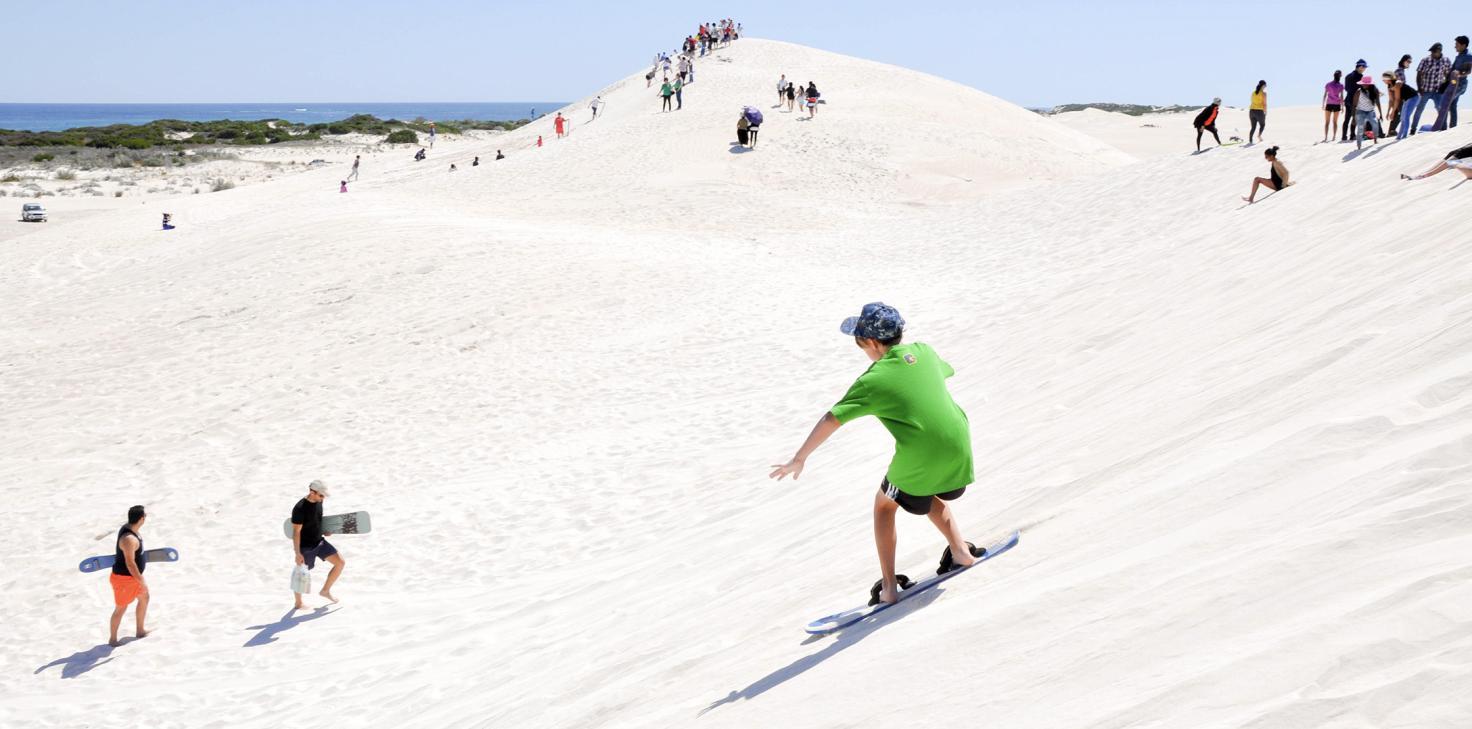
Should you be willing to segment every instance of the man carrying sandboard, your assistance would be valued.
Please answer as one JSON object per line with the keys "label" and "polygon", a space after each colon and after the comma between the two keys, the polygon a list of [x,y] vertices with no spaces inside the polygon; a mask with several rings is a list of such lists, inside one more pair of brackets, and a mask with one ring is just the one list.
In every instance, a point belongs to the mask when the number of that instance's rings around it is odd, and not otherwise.
{"label": "man carrying sandboard", "polygon": [[895,452],[874,502],[874,531],[882,574],[874,603],[895,603],[900,595],[895,566],[897,539],[894,516],[899,507],[915,515],[927,515],[949,544],[940,571],[966,568],[986,553],[966,542],[946,502],[959,498],[974,478],[968,418],[948,392],[945,382],[955,371],[925,343],[902,344],[905,321],[896,309],[877,301],[864,306],[859,316],[846,319],[840,327],[873,362],[853,384],[845,396],[822,417],[789,463],[774,466],[770,478],[800,477],[806,459],[844,423],[865,415],[875,415],[896,440]]}
{"label": "man carrying sandboard", "polygon": [[139,533],[146,519],[146,510],[141,504],[130,507],[127,517],[129,522],[120,528],[116,537],[114,558],[109,579],[113,591],[115,608],[111,615],[109,645],[115,647],[120,645],[118,633],[121,622],[129,604],[136,600],[136,639],[146,637],[149,631],[145,629],[145,620],[150,598],[149,590],[143,576],[147,561],[144,552],[143,542]]}
{"label": "man carrying sandboard", "polygon": [[[331,535],[322,533],[323,502],[328,495],[328,486],[320,480],[313,480],[309,486],[308,494],[293,507],[291,518],[293,529],[292,540],[296,564],[312,569],[319,558],[325,560],[333,566],[319,594],[333,603],[339,602],[331,593],[331,589],[343,570],[345,562],[336,549],[324,538]],[[305,609],[301,593],[294,593],[295,609]]]}

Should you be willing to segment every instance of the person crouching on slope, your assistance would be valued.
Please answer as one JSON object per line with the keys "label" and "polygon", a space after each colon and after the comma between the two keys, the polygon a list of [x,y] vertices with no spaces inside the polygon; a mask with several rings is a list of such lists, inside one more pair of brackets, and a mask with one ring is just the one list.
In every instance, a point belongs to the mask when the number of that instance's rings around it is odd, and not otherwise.
{"label": "person crouching on slope", "polygon": [[1210,131],[1219,146],[1222,145],[1215,125],[1219,112],[1221,100],[1218,96],[1213,100],[1212,104],[1202,110],[1195,118],[1193,123],[1196,129],[1196,140],[1197,152],[1201,152],[1201,141],[1204,131]]}
{"label": "person crouching on slope", "polygon": [[1258,177],[1254,179],[1249,196],[1242,198],[1251,205],[1255,201],[1255,196],[1259,188],[1264,186],[1273,191],[1279,191],[1292,184],[1289,178],[1289,172],[1283,164],[1277,157],[1279,147],[1275,146],[1264,151],[1264,156],[1270,163],[1270,178]]}
{"label": "person crouching on slope", "polygon": [[895,452],[874,501],[874,531],[882,575],[876,602],[893,603],[900,598],[894,563],[897,543],[894,514],[899,507],[915,515],[926,515],[947,540],[950,570],[969,566],[985,552],[968,544],[946,502],[960,498],[974,478],[968,418],[948,392],[945,382],[955,371],[925,343],[902,344],[904,320],[896,309],[878,301],[864,306],[859,316],[846,319],[840,327],[872,361],[871,366],[856,380],[842,399],[823,415],[791,460],[774,468],[769,477],[780,480],[790,475],[796,480],[804,470],[805,460],[843,424],[868,414],[876,416],[896,440]]}

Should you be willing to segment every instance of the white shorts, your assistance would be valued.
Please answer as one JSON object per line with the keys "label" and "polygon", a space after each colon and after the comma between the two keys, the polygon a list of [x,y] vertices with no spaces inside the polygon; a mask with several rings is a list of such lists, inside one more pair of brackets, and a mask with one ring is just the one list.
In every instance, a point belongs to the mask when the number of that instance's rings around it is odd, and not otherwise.
{"label": "white shorts", "polygon": [[1472,170],[1472,157],[1467,158],[1446,160],[1447,166],[1451,168],[1460,169]]}

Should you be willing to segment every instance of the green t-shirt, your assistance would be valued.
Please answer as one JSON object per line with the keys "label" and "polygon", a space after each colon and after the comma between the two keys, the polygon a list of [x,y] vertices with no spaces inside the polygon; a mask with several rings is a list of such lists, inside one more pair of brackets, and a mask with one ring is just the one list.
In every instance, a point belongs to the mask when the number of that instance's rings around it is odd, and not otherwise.
{"label": "green t-shirt", "polygon": [[914,343],[894,346],[856,380],[847,393],[829,412],[842,424],[866,415],[875,415],[896,440],[895,453],[887,472],[888,481],[908,495],[929,496],[954,490],[970,484],[974,479],[972,453],[968,419],[947,390],[945,379],[953,375],[955,371],[926,344]]}

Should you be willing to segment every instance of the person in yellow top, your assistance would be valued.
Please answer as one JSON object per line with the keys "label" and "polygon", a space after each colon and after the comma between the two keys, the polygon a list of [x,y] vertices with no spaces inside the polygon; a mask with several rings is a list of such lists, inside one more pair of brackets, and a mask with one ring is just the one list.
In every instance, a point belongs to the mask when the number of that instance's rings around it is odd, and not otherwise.
{"label": "person in yellow top", "polygon": [[1248,143],[1252,144],[1255,132],[1258,141],[1263,141],[1265,129],[1266,105],[1266,80],[1260,80],[1251,96],[1251,100],[1249,108],[1250,126]]}

